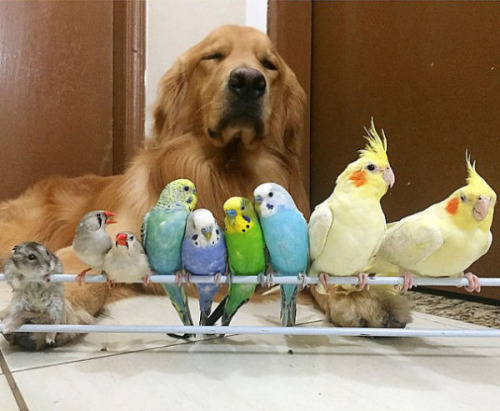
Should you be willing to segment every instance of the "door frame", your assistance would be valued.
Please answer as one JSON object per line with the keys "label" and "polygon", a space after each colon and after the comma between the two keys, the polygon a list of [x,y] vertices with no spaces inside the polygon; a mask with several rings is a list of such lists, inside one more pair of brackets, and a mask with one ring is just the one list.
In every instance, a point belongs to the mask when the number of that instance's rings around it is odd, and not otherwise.
{"label": "door frame", "polygon": [[143,145],[145,137],[144,125],[145,121],[145,99],[146,7],[146,1],[114,1],[113,6],[113,130],[113,174],[122,173],[138,148]]}

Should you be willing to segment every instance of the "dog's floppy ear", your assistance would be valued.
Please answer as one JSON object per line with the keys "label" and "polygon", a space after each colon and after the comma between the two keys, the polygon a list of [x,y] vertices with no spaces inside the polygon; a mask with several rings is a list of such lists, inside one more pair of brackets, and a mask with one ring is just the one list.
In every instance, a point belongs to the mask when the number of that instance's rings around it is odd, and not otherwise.
{"label": "dog's floppy ear", "polygon": [[185,97],[187,88],[186,67],[185,57],[181,56],[165,74],[160,81],[157,100],[155,104],[154,113],[154,136],[155,140],[160,141],[167,136],[173,134],[175,125],[179,115],[179,111]]}
{"label": "dog's floppy ear", "polygon": [[284,89],[283,102],[284,118],[283,122],[284,128],[284,146],[293,153],[299,155],[302,144],[302,139],[306,138],[304,134],[305,129],[304,125],[305,117],[306,95],[299,83],[295,75],[289,67],[283,61],[284,71]]}

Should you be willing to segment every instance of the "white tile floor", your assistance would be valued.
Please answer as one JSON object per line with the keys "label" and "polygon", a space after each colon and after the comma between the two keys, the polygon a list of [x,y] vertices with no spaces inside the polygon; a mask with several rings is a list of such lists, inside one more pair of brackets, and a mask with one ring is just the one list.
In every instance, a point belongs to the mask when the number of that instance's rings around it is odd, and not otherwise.
{"label": "white tile floor", "polygon": [[[77,344],[48,351],[35,353],[21,352],[0,341],[0,348],[24,399],[31,410],[134,410],[197,409],[210,410],[232,408],[239,410],[321,409],[350,410],[500,410],[499,394],[500,345],[497,339],[391,339],[266,336],[239,335],[222,338],[200,336],[195,342],[187,342],[160,335],[91,334],[86,336]],[[140,297],[110,304],[107,315],[99,323],[118,324],[177,324],[178,320],[168,300],[163,297]],[[277,325],[278,301],[244,306],[234,318],[234,325]],[[480,328],[468,324],[415,312],[411,328]],[[298,322],[316,326],[321,324],[323,315],[310,306],[300,306]],[[4,376],[0,376],[0,410],[6,411],[17,408]],[[0,283],[0,309],[5,304],[7,293]],[[192,301],[193,316],[197,317],[196,301]]]}
{"label": "white tile floor", "polygon": [[0,373],[0,410],[6,410],[4,411],[12,410],[16,410],[18,409],[13,395],[7,381],[5,376]]}

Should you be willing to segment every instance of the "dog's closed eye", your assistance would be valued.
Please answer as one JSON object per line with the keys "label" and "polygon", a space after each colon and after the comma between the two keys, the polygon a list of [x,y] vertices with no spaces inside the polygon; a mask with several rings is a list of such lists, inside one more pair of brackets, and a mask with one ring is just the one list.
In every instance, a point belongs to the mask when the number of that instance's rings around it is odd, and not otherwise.
{"label": "dog's closed eye", "polygon": [[268,59],[264,59],[261,63],[263,66],[269,70],[271,70],[276,71],[277,69],[276,65]]}
{"label": "dog's closed eye", "polygon": [[225,56],[222,53],[218,52],[212,52],[214,53],[210,53],[202,57],[202,60],[216,60],[220,61],[224,59]]}

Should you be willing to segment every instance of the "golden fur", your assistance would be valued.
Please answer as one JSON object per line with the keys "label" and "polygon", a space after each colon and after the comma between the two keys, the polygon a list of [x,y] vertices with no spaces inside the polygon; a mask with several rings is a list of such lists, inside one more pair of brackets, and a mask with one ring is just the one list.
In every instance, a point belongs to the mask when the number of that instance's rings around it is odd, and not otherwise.
{"label": "golden fur", "polygon": [[[7,258],[13,245],[28,240],[39,241],[52,250],[57,250],[66,272],[77,272],[84,267],[69,248],[78,222],[88,210],[107,209],[117,212],[118,224],[109,227],[109,233],[113,236],[120,230],[139,232],[143,216],[155,203],[161,191],[167,183],[177,178],[190,178],[195,184],[199,194],[198,207],[210,208],[218,219],[222,221],[222,203],[231,196],[240,195],[251,197],[255,187],[263,182],[274,181],[289,189],[303,213],[309,215],[308,199],[299,168],[300,145],[303,138],[303,122],[305,94],[293,73],[277,53],[267,36],[254,29],[226,25],[216,30],[181,56],[161,80],[158,99],[154,113],[154,136],[146,149],[140,150],[124,174],[110,177],[87,176],[76,178],[54,178],[39,182],[20,197],[0,204],[0,258]],[[66,313],[66,323],[89,323],[88,314],[96,315],[107,302],[130,295],[137,286],[121,287],[108,291],[106,284],[90,284],[80,287],[75,284],[65,284],[65,294],[70,308]],[[257,114],[231,119],[232,96],[227,86],[229,72],[238,67],[256,68],[265,76],[268,91],[261,97]],[[205,58],[218,52],[224,58],[212,59]],[[277,70],[267,68],[269,61]]]}
{"label": "golden fur", "polygon": [[[195,182],[199,195],[198,208],[209,208],[221,223],[223,201],[232,196],[252,197],[253,188],[262,183],[272,181],[288,189],[307,219],[309,215],[309,201],[299,167],[300,146],[303,138],[305,95],[294,74],[278,54],[267,36],[254,29],[235,26],[224,26],[214,31],[180,57],[161,80],[158,99],[154,111],[154,135],[147,147],[139,151],[123,175],[107,177],[87,176],[76,178],[54,178],[37,183],[20,197],[0,204],[0,259],[5,260],[14,244],[29,240],[41,242],[52,250],[56,250],[67,272],[78,272],[85,267],[78,261],[70,246],[77,223],[87,211],[105,209],[116,212],[118,223],[109,227],[110,236],[124,230],[138,233],[144,215],[154,204],[165,185],[176,178],[187,178]],[[66,306],[65,322],[86,324],[109,302],[134,294],[140,286],[118,286],[111,290],[104,284],[87,284],[81,287],[74,283],[65,283]],[[254,112],[234,114],[234,108],[238,103],[227,87],[230,72],[239,66],[258,70],[264,75],[267,87]],[[57,344],[64,344],[73,336],[58,335]],[[328,301],[320,300],[320,305],[328,312]],[[149,292],[162,293],[162,287],[156,287]],[[35,334],[31,338],[44,338]]]}
{"label": "golden fur", "polygon": [[325,294],[317,292],[315,287],[311,285],[310,290],[317,304],[321,310],[325,312],[327,320],[340,327],[371,327],[380,328],[384,327],[399,328],[404,328],[407,323],[411,322],[411,318],[408,301],[405,297],[387,290],[387,288],[373,286],[369,290],[365,289],[360,292],[354,291],[347,294],[337,292],[337,288],[332,285]]}

